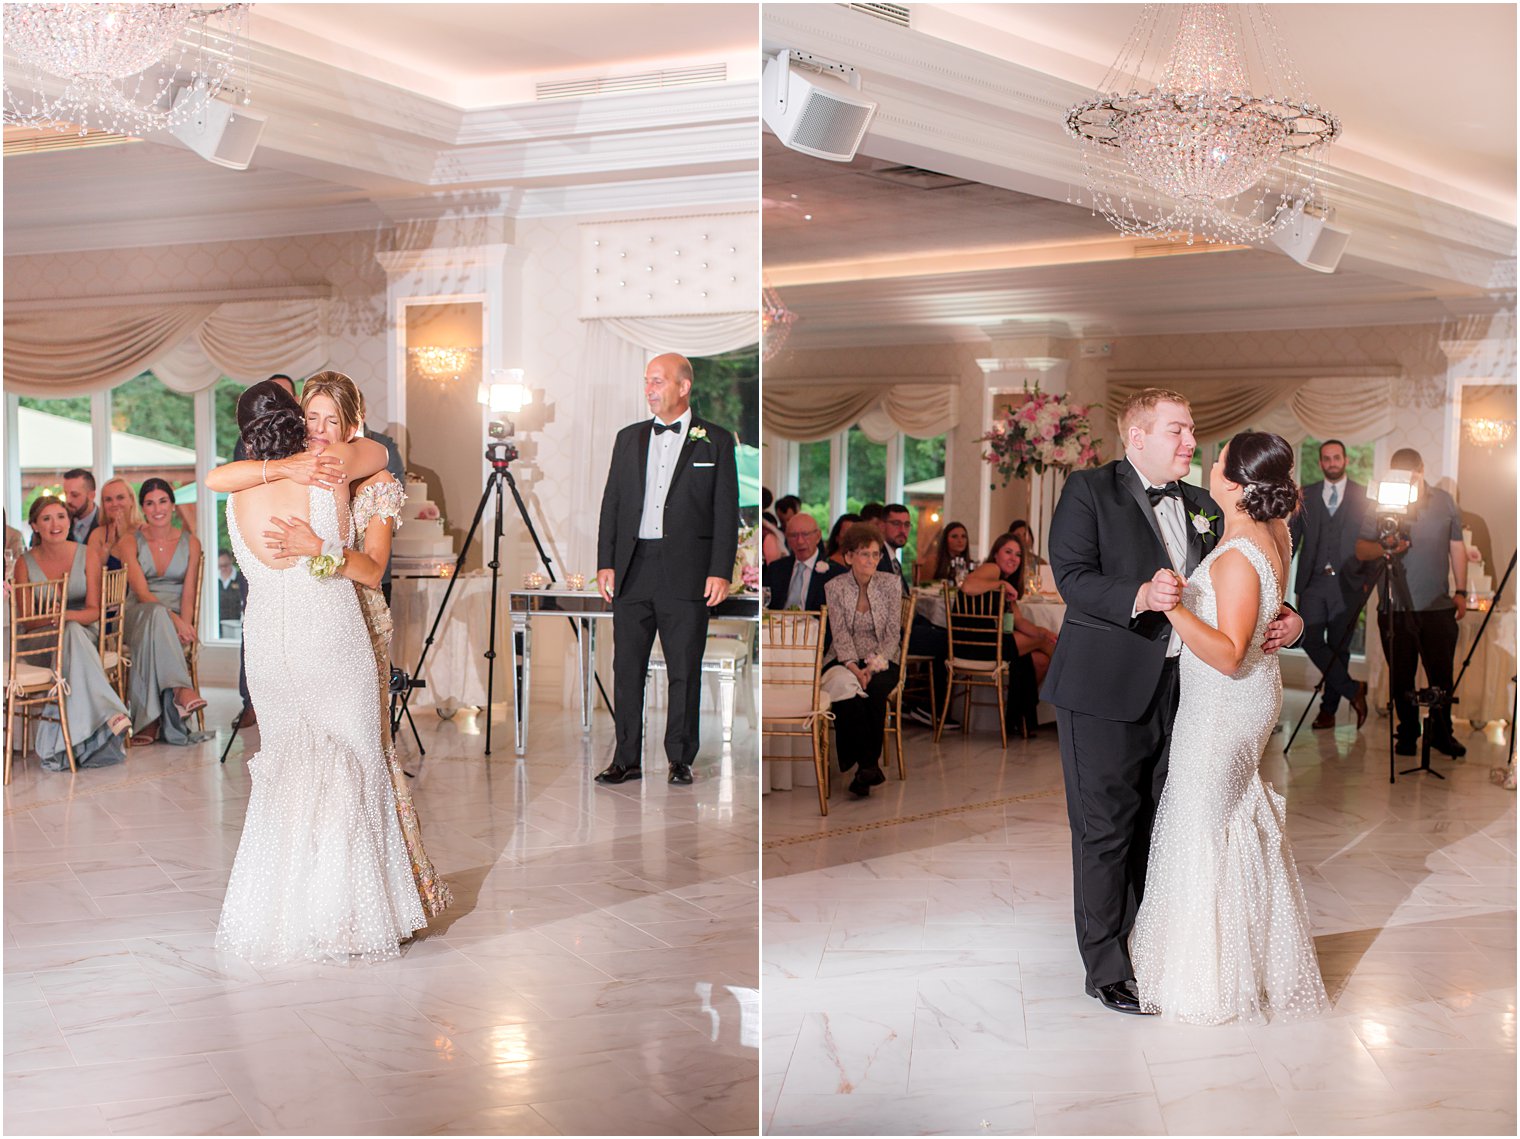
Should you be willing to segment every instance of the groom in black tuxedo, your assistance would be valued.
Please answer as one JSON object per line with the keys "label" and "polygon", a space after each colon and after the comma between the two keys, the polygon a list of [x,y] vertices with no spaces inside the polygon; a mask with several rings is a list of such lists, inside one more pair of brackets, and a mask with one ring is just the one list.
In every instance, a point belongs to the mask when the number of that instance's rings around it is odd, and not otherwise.
{"label": "groom in black tuxedo", "polygon": [[601,594],[613,604],[616,750],[611,764],[595,777],[598,783],[616,784],[640,778],[644,690],[653,638],[658,631],[668,672],[669,694],[665,744],[670,784],[691,784],[691,766],[698,750],[701,667],[710,609],[727,597],[738,543],[738,486],[734,437],[727,431],[690,413],[692,369],[688,360],[674,353],[657,356],[646,368],[643,387],[653,418],[625,427],[616,438],[600,514],[597,581]]}
{"label": "groom in black tuxedo", "polygon": [[[1072,833],[1076,930],[1089,994],[1114,1011],[1141,1013],[1127,944],[1143,892],[1154,815],[1165,782],[1171,732],[1178,701],[1178,660],[1182,643],[1163,613],[1181,599],[1176,573],[1186,578],[1217,542],[1223,530],[1221,511],[1204,490],[1178,481],[1188,472],[1196,445],[1189,403],[1180,394],[1147,388],[1129,398],[1118,419],[1126,457],[1094,470],[1074,471],[1063,488],[1050,527],[1050,564],[1067,611],[1041,696],[1056,707],[1069,821]],[[1265,649],[1272,651],[1296,637],[1302,626],[1295,613],[1270,624]]]}

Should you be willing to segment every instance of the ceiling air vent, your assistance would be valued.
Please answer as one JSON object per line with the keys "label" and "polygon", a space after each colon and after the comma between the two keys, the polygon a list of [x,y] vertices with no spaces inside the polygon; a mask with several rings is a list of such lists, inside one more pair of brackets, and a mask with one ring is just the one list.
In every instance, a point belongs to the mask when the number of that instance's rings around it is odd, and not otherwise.
{"label": "ceiling air vent", "polygon": [[895,165],[858,171],[864,176],[891,183],[908,188],[923,190],[937,190],[972,185],[971,181],[908,165]]}
{"label": "ceiling air vent", "polygon": [[624,76],[548,81],[537,83],[536,96],[539,101],[579,98],[598,95],[615,94],[722,83],[727,81],[727,63],[711,64],[668,69]]}
{"label": "ceiling air vent", "polygon": [[910,10],[907,5],[871,3],[852,3],[844,5],[849,9],[863,13],[904,28],[910,27]]}
{"label": "ceiling air vent", "polygon": [[141,142],[140,138],[104,131],[89,131],[82,135],[74,131],[62,132],[55,130],[13,126],[6,126],[4,130],[3,152],[6,157]]}

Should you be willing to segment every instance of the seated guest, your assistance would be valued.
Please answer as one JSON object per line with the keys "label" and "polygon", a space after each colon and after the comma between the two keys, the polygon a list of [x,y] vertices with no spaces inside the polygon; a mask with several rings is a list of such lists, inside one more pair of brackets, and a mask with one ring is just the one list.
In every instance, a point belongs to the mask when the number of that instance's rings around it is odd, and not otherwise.
{"label": "seated guest", "polygon": [[859,520],[878,524],[884,516],[886,509],[885,505],[879,502],[872,501],[864,504],[860,509]]}
{"label": "seated guest", "polygon": [[[122,736],[131,726],[127,711],[104,672],[98,649],[102,565],[97,553],[82,542],[71,540],[73,521],[63,501],[54,496],[42,496],[34,501],[28,518],[34,534],[34,547],[15,564],[15,581],[30,582],[68,578],[61,673],[68,687],[65,705],[69,736],[76,766],[93,768],[117,764],[125,758]],[[35,745],[43,767],[54,772],[70,770],[63,738],[62,727],[53,708],[43,708]]]}
{"label": "seated guest", "polygon": [[1047,562],[1036,553],[1037,543],[1031,527],[1026,520],[1019,519],[1011,523],[1007,532],[1012,534],[1019,540],[1021,548],[1024,552],[1022,569],[1021,595],[1028,593],[1030,584],[1038,581],[1038,569]]}
{"label": "seated guest", "polygon": [[7,557],[7,569],[10,564],[24,555],[26,548],[25,542],[19,530],[9,526],[7,514],[4,524],[4,546]]}
{"label": "seated guest", "polygon": [[883,547],[882,534],[873,524],[863,523],[852,526],[842,541],[849,572],[832,577],[825,586],[831,642],[825,660],[836,662],[826,671],[822,685],[832,696],[840,769],[858,769],[848,791],[859,797],[868,797],[871,787],[885,781],[880,765],[887,699],[896,686],[900,668],[902,594],[899,580],[893,575],[876,571]]}
{"label": "seated guest", "polygon": [[961,522],[949,522],[937,537],[926,568],[927,580],[936,582],[948,580],[958,585],[958,574],[971,570],[971,560],[969,554],[969,533]]}
{"label": "seated guest", "polygon": [[220,622],[241,622],[245,581],[237,568],[233,554],[228,549],[220,549],[218,553],[218,582],[219,604],[218,613]]}
{"label": "seated guest", "polygon": [[775,515],[778,527],[784,532],[790,517],[801,510],[801,501],[796,495],[785,495],[775,501]]}
{"label": "seated guest", "polygon": [[1020,541],[1012,533],[1005,533],[994,541],[987,560],[968,575],[961,585],[961,594],[976,596],[1001,587],[1005,596],[1003,655],[1010,665],[1005,719],[1013,726],[1021,721],[1030,735],[1037,730],[1036,710],[1039,684],[1043,682],[1057,639],[1056,635],[1028,621],[1019,611],[1018,602],[1023,595],[1022,581],[1023,550]]}
{"label": "seated guest", "polygon": [[792,553],[766,565],[762,573],[762,583],[770,592],[770,609],[800,609],[816,611],[824,604],[824,582],[844,571],[819,554],[821,532],[818,523],[811,515],[797,513],[792,515],[787,525],[787,541]]}
{"label": "seated guest", "polygon": [[761,546],[762,564],[767,565],[785,556],[785,544],[783,534],[771,510],[773,495],[769,488],[762,488],[763,508],[760,521],[761,529]]}
{"label": "seated guest", "polygon": [[199,580],[201,545],[194,536],[173,526],[174,503],[172,487],[162,478],[150,478],[142,484],[138,499],[146,522],[141,529],[123,539],[116,551],[128,570],[129,589],[125,636],[132,660],[128,697],[136,733],[133,743],[152,743],[156,738],[179,746],[199,741],[188,727],[188,716],[207,703],[194,688],[184,648],[195,643],[199,635],[191,622]]}
{"label": "seated guest", "polygon": [[71,536],[74,541],[83,543],[102,522],[96,500],[96,479],[91,471],[77,467],[65,472],[62,481],[65,505],[71,520]]}
{"label": "seated guest", "polygon": [[114,553],[123,539],[135,534],[144,521],[130,484],[124,478],[116,477],[111,479],[100,488],[102,522],[89,536],[88,545],[101,559],[105,570],[116,570],[122,568],[124,562]]}
{"label": "seated guest", "polygon": [[860,515],[852,513],[845,513],[838,518],[831,530],[825,549],[825,556],[838,567],[844,568],[846,564],[841,546],[843,537],[853,525],[863,520]]}

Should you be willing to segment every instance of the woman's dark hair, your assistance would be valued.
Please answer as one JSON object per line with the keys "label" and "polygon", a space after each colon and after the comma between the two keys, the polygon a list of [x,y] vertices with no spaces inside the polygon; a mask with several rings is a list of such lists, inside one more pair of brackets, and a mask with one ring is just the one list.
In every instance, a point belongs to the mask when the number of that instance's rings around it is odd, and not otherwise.
{"label": "woman's dark hair", "polygon": [[884,548],[884,540],[880,529],[872,523],[862,521],[853,525],[840,537],[840,551],[847,555],[872,544],[876,545],[879,550]]}
{"label": "woman's dark hair", "polygon": [[837,519],[830,532],[825,551],[825,558],[832,557],[835,553],[840,551],[840,536],[846,527],[862,521],[861,516],[854,513],[844,513]]}
{"label": "woman's dark hair", "polygon": [[1013,585],[1016,594],[1020,599],[1025,595],[1028,567],[1027,552],[1022,541],[1011,532],[1006,532],[994,540],[988,555],[988,563],[995,565],[997,556],[1004,547],[1011,544],[1017,546],[1020,556],[1020,567],[1013,577],[999,576]]}
{"label": "woman's dark hair", "polygon": [[968,542],[966,554],[961,555],[969,558],[969,533],[964,525],[956,520],[945,525],[935,540],[934,551],[934,566],[932,580],[947,580],[951,577],[950,554],[948,550],[947,539],[951,531],[958,529],[966,533]]}
{"label": "woman's dark hair", "polygon": [[1292,476],[1294,453],[1290,445],[1277,434],[1248,431],[1236,434],[1228,443],[1224,468],[1225,477],[1243,488],[1241,506],[1252,520],[1265,521],[1289,517],[1298,509],[1301,494]]}
{"label": "woman's dark hair", "polygon": [[145,501],[148,494],[154,491],[161,491],[165,493],[173,504],[175,496],[173,488],[165,479],[158,477],[150,477],[141,484],[138,494],[139,506],[145,505]]}
{"label": "woman's dark hair", "polygon": [[281,459],[297,453],[306,448],[307,432],[300,404],[278,383],[266,379],[246,389],[238,399],[237,420],[249,457],[253,459]]}

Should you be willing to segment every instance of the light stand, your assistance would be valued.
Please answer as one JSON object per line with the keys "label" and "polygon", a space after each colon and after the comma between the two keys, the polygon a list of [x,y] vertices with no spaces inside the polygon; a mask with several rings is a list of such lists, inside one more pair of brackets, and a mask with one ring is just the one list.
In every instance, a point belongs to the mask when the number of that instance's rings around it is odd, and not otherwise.
{"label": "light stand", "polygon": [[[1360,617],[1364,612],[1381,573],[1380,568],[1365,585],[1360,586],[1362,597],[1354,612],[1350,614],[1339,642],[1335,648],[1329,664],[1331,668],[1344,657],[1349,664],[1349,647]],[[1284,757],[1288,754],[1310,710],[1326,684],[1328,668],[1314,689],[1283,749]]]}
{"label": "light stand", "polygon": [[[494,493],[495,505],[490,568],[492,572],[488,646],[485,656],[488,668],[485,714],[486,721],[484,754],[491,755],[491,709],[494,684],[499,587],[500,545],[503,532],[503,485],[510,489],[519,515],[533,543],[550,582],[557,581],[550,559],[538,535],[510,470],[510,463],[518,457],[518,448],[509,441],[494,441],[487,444],[485,454],[491,470],[446,588],[411,677],[420,679],[427,658],[480,523],[486,505]],[[400,701],[400,714],[409,715],[408,705],[412,689],[423,686],[419,679],[411,679]],[[609,709],[612,705],[599,678],[593,671],[597,687]],[[513,694],[518,701],[526,700],[528,694],[520,689]],[[578,638],[580,633],[572,617],[571,624]]]}

